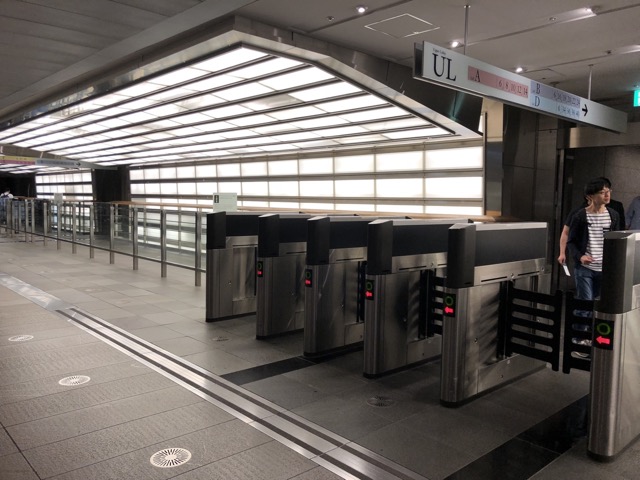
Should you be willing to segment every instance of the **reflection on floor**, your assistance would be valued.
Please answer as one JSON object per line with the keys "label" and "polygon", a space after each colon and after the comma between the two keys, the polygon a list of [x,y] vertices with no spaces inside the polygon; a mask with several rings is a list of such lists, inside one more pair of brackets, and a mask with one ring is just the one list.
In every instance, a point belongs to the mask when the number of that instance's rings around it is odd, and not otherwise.
{"label": "reflection on floor", "polygon": [[[294,334],[268,340],[255,340],[255,316],[205,324],[205,286],[194,287],[194,272],[169,268],[167,278],[161,278],[159,264],[141,261],[139,271],[132,270],[130,257],[116,257],[116,264],[109,264],[108,254],[97,251],[94,260],[81,248],[73,255],[69,246],[0,238],[0,370],[0,476],[3,480],[48,478],[65,479],[108,479],[176,478],[183,479],[267,479],[406,478],[449,479],[636,479],[639,444],[633,444],[613,463],[601,464],[587,458],[585,431],[589,374],[577,371],[565,375],[545,369],[452,410],[439,405],[439,362],[434,362],[374,380],[362,377],[362,351],[320,362],[302,359],[302,334]],[[150,460],[155,452],[181,447],[190,453],[189,461],[170,468],[155,467]],[[54,298],[57,311],[82,311],[105,325],[100,334],[45,306]],[[182,381],[155,364],[169,360],[193,367]],[[212,397],[193,387],[202,377],[221,388]],[[232,409],[236,394],[245,418]],[[150,346],[140,354],[128,343]],[[107,331],[121,336],[110,339],[100,336]],[[70,376],[71,387],[57,383]],[[179,464],[179,453],[166,457]]]}

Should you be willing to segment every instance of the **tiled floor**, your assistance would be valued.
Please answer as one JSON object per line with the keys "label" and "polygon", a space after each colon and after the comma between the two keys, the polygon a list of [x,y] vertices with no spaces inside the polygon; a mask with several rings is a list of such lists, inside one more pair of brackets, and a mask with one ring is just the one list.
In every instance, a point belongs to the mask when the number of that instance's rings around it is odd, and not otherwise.
{"label": "tiled floor", "polygon": [[[255,340],[255,316],[205,324],[205,286],[194,287],[194,272],[169,268],[167,278],[161,278],[159,264],[141,261],[139,271],[133,271],[131,258],[119,256],[113,266],[104,252],[97,251],[95,260],[82,248],[72,255],[70,246],[1,237],[0,242],[0,476],[1,480],[28,479],[283,479],[314,480],[348,478],[507,479],[637,479],[640,443],[632,444],[614,463],[596,463],[587,457],[584,424],[589,377],[584,371],[565,375],[545,369],[452,410],[439,405],[439,362],[435,362],[374,380],[362,377],[362,351],[317,363],[302,358],[302,334],[295,334],[269,340]],[[396,476],[374,468],[364,473],[334,466],[328,453],[303,446],[315,442],[338,442],[330,448],[335,456],[351,454],[356,458],[388,460]],[[149,460],[155,452],[180,447],[192,453],[189,462],[170,468],[154,467]],[[106,325],[97,329],[127,336],[122,342],[90,334],[87,326],[56,312],[82,311]],[[153,362],[164,354],[164,361],[184,362],[199,380],[177,380]],[[211,397],[192,387],[200,380],[223,388]],[[58,384],[63,377],[90,376],[89,382],[69,387]],[[149,358],[126,349],[126,341],[149,346]],[[301,431],[297,439],[274,433],[282,424],[280,432]],[[370,399],[386,399],[389,406],[372,406]],[[16,335],[33,335],[30,341],[9,341]],[[261,418],[259,408],[273,412]],[[247,405],[234,409],[238,398]]]}

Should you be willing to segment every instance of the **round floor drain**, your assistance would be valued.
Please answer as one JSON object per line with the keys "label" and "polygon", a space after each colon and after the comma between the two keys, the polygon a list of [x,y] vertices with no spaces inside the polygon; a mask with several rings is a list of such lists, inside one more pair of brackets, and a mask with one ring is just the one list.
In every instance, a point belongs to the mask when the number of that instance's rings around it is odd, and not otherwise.
{"label": "round floor drain", "polygon": [[182,448],[168,448],[157,452],[150,457],[150,463],[154,466],[162,468],[169,468],[181,465],[189,461],[191,457],[191,453],[187,450]]}
{"label": "round floor drain", "polygon": [[9,338],[8,340],[14,342],[19,342],[26,341],[30,340],[34,338],[32,335],[17,335]]}
{"label": "round floor drain", "polygon": [[379,407],[386,407],[394,405],[395,403],[391,398],[382,396],[375,396],[367,400],[367,403],[372,406]]}
{"label": "round floor drain", "polygon": [[80,385],[86,383],[90,381],[90,377],[82,375],[74,375],[72,376],[66,377],[60,380],[58,383],[63,386],[75,386]]}
{"label": "round floor drain", "polygon": [[228,341],[229,339],[228,337],[218,336],[213,338],[214,341],[221,342]]}

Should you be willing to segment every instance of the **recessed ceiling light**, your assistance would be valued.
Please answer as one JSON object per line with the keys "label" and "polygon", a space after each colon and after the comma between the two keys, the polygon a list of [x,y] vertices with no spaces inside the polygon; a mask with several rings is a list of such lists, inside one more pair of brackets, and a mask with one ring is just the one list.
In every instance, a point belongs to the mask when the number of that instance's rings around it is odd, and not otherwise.
{"label": "recessed ceiling light", "polygon": [[360,5],[355,8],[355,9],[358,14],[364,14],[368,9],[368,7],[363,5]]}
{"label": "recessed ceiling light", "polygon": [[520,73],[524,71],[524,68],[522,67],[516,67],[515,71],[516,73]]}
{"label": "recessed ceiling light", "polygon": [[456,48],[460,46],[461,44],[461,42],[457,41],[452,41],[450,44],[451,48]]}

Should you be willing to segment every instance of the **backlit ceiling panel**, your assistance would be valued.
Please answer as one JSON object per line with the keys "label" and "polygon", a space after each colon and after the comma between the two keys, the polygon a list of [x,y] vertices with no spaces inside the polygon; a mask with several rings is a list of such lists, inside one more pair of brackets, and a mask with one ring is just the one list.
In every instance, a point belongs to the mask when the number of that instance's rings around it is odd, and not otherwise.
{"label": "backlit ceiling panel", "polygon": [[[240,47],[138,82],[119,90],[43,115],[0,132],[0,143],[32,149],[46,155],[57,156],[101,166],[205,160],[317,150],[333,150],[347,147],[383,145],[451,138],[454,134],[387,101],[310,64],[244,47]],[[53,167],[31,165],[1,165],[0,170],[16,173]]]}

